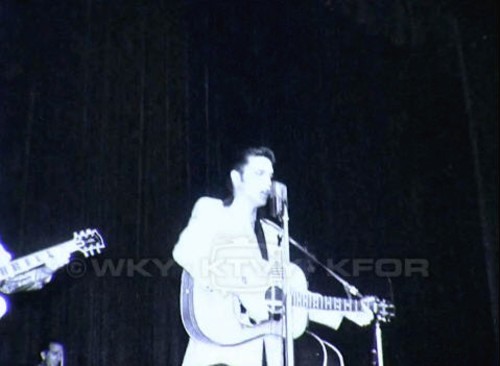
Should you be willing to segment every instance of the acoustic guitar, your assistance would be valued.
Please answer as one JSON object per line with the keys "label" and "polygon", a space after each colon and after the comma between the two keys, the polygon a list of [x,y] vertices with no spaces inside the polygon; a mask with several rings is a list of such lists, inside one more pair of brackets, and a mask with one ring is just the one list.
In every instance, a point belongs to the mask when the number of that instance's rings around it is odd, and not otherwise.
{"label": "acoustic guitar", "polygon": [[[280,318],[279,314],[283,301],[280,297],[280,287],[273,286],[266,289],[253,291],[251,296],[255,296],[255,301],[265,301],[271,315],[269,320],[259,323],[254,322],[250,319],[236,292],[225,292],[205,287],[197,283],[188,272],[184,271],[182,275],[180,300],[181,314],[183,325],[190,337],[206,342],[226,346],[241,344],[270,334],[283,335],[283,322]],[[394,315],[394,305],[389,302],[372,297],[362,300],[319,295],[308,291],[308,285],[304,272],[296,265],[291,263],[287,272],[291,290],[292,302],[292,310],[293,338],[299,338],[306,329],[310,317],[314,314],[314,320],[329,326],[330,320],[333,325],[340,315],[348,313],[372,311],[380,321],[389,321]]]}

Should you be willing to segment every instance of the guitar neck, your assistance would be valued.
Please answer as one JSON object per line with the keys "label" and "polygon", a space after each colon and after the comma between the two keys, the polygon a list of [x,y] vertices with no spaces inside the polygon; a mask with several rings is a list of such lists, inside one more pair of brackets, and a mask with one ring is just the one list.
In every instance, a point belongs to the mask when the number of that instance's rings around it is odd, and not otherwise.
{"label": "guitar neck", "polygon": [[77,250],[74,240],[70,240],[47,248],[28,255],[11,261],[5,265],[0,267],[0,281],[13,277],[17,275],[38,267],[44,265],[48,259],[55,257],[61,253],[70,253]]}
{"label": "guitar neck", "polygon": [[358,312],[363,310],[362,305],[360,300],[327,296],[322,296],[317,294],[305,293],[300,293],[294,292],[292,295],[292,306],[303,307],[310,309],[327,310],[331,311],[350,312]]}

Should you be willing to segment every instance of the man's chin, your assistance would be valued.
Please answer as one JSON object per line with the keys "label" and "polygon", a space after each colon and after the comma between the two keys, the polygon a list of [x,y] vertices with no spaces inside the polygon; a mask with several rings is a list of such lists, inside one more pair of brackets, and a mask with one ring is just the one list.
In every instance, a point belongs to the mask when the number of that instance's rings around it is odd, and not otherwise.
{"label": "man's chin", "polygon": [[258,208],[266,206],[266,205],[268,201],[267,197],[265,198],[261,198],[263,199],[258,200],[257,206]]}

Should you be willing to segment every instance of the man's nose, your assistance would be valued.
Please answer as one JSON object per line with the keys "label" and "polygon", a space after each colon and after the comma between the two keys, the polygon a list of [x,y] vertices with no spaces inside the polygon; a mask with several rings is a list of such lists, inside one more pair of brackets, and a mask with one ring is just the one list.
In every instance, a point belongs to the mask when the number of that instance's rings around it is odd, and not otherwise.
{"label": "man's nose", "polygon": [[272,181],[271,177],[267,177],[265,180],[264,185],[266,190],[270,192],[272,187]]}

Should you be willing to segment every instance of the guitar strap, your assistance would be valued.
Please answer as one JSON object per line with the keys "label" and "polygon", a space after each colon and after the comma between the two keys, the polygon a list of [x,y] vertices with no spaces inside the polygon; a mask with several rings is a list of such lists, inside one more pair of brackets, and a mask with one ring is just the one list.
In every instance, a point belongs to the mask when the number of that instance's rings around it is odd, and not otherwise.
{"label": "guitar strap", "polygon": [[259,219],[258,217],[255,221],[254,229],[261,254],[261,255],[264,260],[268,260],[268,255],[267,246],[264,233]]}

